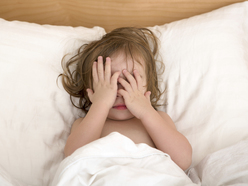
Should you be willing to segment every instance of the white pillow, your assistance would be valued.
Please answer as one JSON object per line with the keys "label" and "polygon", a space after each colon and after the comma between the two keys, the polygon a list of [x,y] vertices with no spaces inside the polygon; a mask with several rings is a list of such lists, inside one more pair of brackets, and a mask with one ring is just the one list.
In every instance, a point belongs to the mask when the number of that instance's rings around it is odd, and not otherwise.
{"label": "white pillow", "polygon": [[[165,101],[168,107],[159,109],[167,111],[175,122],[179,131],[183,133],[189,140],[193,147],[193,167],[207,154],[233,144],[248,137],[248,67],[247,38],[248,2],[235,4],[215,11],[161,26],[150,27],[159,37],[161,41],[160,52],[166,66],[162,87],[167,86]],[[106,32],[101,28],[95,27],[91,29],[82,27],[75,28],[58,26],[40,25],[15,21],[10,22],[0,19],[0,90],[1,94],[0,101],[0,164],[4,170],[4,175],[9,173],[14,181],[18,180],[19,185],[48,185],[52,179],[57,168],[63,157],[63,149],[70,130],[70,125],[79,116],[79,111],[71,105],[68,95],[61,86],[57,87],[56,82],[58,74],[62,71],[60,63],[64,54],[72,52],[85,42],[97,39]]]}
{"label": "white pillow", "polygon": [[0,165],[13,179],[17,180],[22,185],[48,185],[49,181],[52,180],[58,165],[63,158],[63,150],[71,125],[78,116],[78,110],[71,105],[68,94],[64,90],[60,84],[59,88],[56,83],[57,77],[62,71],[61,66],[61,60],[64,54],[74,51],[81,45],[86,42],[100,38],[105,32],[103,28],[97,27],[91,28],[79,27],[75,28],[71,27],[41,25],[15,21],[6,21],[0,18],[0,91],[1,92],[0,103]]}
{"label": "white pillow", "polygon": [[154,31],[161,41],[160,53],[166,67],[163,77],[164,82],[161,87],[167,87],[165,101],[167,107],[159,109],[166,111],[173,119],[179,131],[187,137],[193,148],[193,161],[192,166],[194,166],[208,154],[233,144],[243,139],[248,139],[248,1],[227,6],[211,12],[160,26],[149,27]]}

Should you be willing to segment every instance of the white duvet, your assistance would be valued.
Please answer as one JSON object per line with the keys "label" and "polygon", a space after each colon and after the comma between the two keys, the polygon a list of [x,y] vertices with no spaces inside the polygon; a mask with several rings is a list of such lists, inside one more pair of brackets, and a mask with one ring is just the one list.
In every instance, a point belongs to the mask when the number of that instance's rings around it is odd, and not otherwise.
{"label": "white duvet", "polygon": [[62,161],[57,171],[52,184],[54,186],[66,186],[70,185],[77,186],[127,186],[125,185],[134,186],[159,186],[163,185],[170,186],[192,186],[196,185],[190,179],[183,170],[178,167],[171,159],[169,155],[162,152],[145,144],[136,144],[128,138],[116,132],[114,132],[105,137],[91,143],[76,150],[73,154]]}
{"label": "white duvet", "polygon": [[189,171],[189,175],[193,182],[201,185],[202,186],[248,186],[248,140],[243,140],[234,145],[227,148],[222,149],[207,156],[196,166]]}
{"label": "white duvet", "polygon": [[[168,155],[156,149],[152,148],[145,144],[135,144],[128,138],[116,132],[91,143],[77,150],[73,154],[62,161],[57,171],[53,181],[52,186],[87,186],[134,186],[165,186],[197,186],[248,186],[248,140],[244,140],[230,147],[222,149],[207,156],[196,166],[189,171],[189,177],[172,161]],[[27,186],[11,176],[0,166],[0,186]]]}

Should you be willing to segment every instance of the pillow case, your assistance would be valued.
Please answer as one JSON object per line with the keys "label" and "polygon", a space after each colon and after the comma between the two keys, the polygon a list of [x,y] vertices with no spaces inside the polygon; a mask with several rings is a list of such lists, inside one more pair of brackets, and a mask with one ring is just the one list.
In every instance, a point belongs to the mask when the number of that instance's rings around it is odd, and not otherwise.
{"label": "pillow case", "polygon": [[8,174],[21,185],[48,185],[54,175],[58,165],[63,158],[63,150],[71,125],[78,116],[78,110],[73,107],[70,101],[69,96],[62,87],[59,82],[57,87],[57,77],[62,72],[61,65],[61,59],[67,53],[74,52],[81,45],[92,40],[98,39],[106,33],[103,28],[97,27],[91,28],[79,27],[73,28],[73,27],[41,25],[16,21],[7,21],[0,18],[0,72],[1,76],[0,81],[0,91],[1,93],[0,102],[0,165],[5,171],[5,175]]}
{"label": "pillow case", "polygon": [[[245,2],[231,5],[205,14],[159,26],[149,27],[160,38],[160,55],[166,67],[165,71],[161,78],[163,82],[160,88],[167,88],[161,103],[166,103],[166,107],[158,108],[165,111],[171,116],[177,127],[189,140],[193,148],[193,167],[208,154],[248,138],[248,73],[247,34],[248,6]],[[62,72],[61,65],[61,60],[64,54],[73,52],[84,43],[97,39],[106,33],[101,27],[88,28],[80,27],[75,28],[59,26],[41,25],[15,21],[6,21],[0,18],[0,90],[1,94],[0,101],[0,164],[5,176],[14,183],[18,181],[19,185],[49,185],[59,164],[63,157],[63,149],[70,130],[71,123],[78,117],[80,111],[72,106],[69,97],[60,84],[56,84],[57,76]]]}
{"label": "pillow case", "polygon": [[163,81],[161,88],[166,88],[165,97],[161,103],[165,103],[166,107],[158,108],[167,112],[176,124],[178,130],[186,136],[190,142],[193,148],[193,159],[192,166],[196,165],[208,154],[228,146],[232,145],[241,140],[248,138],[248,2],[234,4],[215,10],[211,12],[160,26],[148,27],[157,35],[160,40],[160,55],[165,65],[165,72],[161,77]]}

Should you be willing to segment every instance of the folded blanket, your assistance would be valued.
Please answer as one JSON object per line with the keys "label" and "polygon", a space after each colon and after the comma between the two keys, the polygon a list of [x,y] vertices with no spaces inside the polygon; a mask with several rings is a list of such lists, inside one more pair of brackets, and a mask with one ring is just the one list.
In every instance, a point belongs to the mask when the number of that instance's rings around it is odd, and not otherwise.
{"label": "folded blanket", "polygon": [[62,161],[57,171],[52,184],[54,186],[66,186],[70,185],[77,186],[130,186],[160,186],[165,185],[170,186],[191,186],[195,185],[185,173],[171,159],[169,155],[162,152],[145,144],[136,144],[128,138],[116,132],[113,132],[107,136],[84,146],[76,150],[73,154]]}

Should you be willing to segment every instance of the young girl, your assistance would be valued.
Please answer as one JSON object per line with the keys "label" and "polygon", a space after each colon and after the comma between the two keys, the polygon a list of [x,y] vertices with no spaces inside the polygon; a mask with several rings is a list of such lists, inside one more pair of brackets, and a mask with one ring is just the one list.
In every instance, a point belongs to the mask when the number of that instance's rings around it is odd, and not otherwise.
{"label": "young girl", "polygon": [[[61,76],[63,85],[65,89],[71,96],[80,98],[77,107],[81,109],[86,114],[84,118],[77,119],[73,124],[64,151],[65,156],[69,156],[77,149],[93,141],[105,136],[115,131],[128,137],[136,143],[145,143],[150,146],[158,149],[170,155],[171,159],[180,167],[185,170],[191,165],[192,148],[188,141],[182,134],[178,132],[172,120],[166,113],[156,110],[157,103],[162,93],[158,87],[157,71],[155,60],[158,48],[157,40],[154,34],[149,30],[145,28],[140,28],[126,27],[116,29],[102,37],[101,39],[88,44],[81,47],[76,55],[68,61],[64,67],[64,72]],[[71,69],[76,63],[76,69]],[[72,102],[75,107],[76,105]]]}

